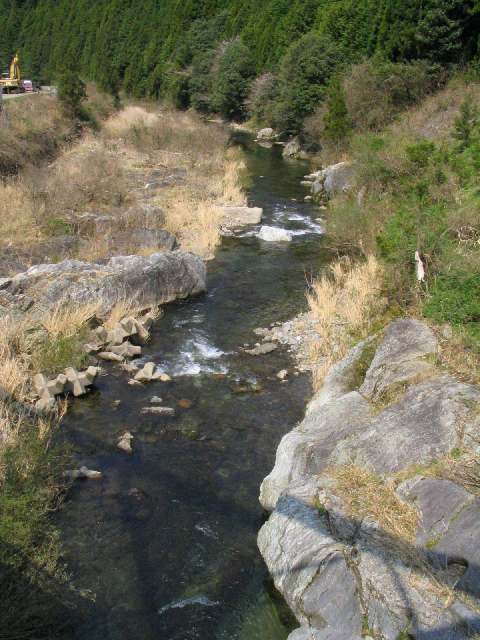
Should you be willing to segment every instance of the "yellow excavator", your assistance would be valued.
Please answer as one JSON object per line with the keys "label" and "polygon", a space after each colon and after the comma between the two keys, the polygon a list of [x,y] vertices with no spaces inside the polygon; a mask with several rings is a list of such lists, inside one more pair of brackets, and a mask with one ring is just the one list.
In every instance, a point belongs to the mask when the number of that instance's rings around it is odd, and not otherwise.
{"label": "yellow excavator", "polygon": [[14,57],[10,65],[9,72],[2,75],[0,79],[0,87],[4,93],[23,93],[25,90],[21,77],[21,72],[18,52]]}

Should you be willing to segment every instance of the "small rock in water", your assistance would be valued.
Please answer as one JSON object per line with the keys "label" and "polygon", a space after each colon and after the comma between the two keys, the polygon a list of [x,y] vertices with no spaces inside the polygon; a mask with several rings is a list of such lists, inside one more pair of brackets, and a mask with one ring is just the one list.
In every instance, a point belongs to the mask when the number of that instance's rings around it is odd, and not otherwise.
{"label": "small rock in water", "polygon": [[183,409],[187,409],[191,408],[193,404],[191,400],[187,399],[182,399],[177,402],[178,406]]}
{"label": "small rock in water", "polygon": [[64,476],[68,478],[73,480],[80,479],[101,479],[103,474],[99,471],[93,470],[88,469],[85,465],[76,470],[70,470],[64,472]]}
{"label": "small rock in water", "polygon": [[265,355],[272,352],[278,348],[277,344],[267,342],[257,346],[254,349],[246,350],[244,352],[250,355],[255,356]]}
{"label": "small rock in water", "polygon": [[150,399],[150,403],[153,404],[160,404],[164,401],[158,396],[154,396]]}
{"label": "small rock in water", "polygon": [[150,362],[145,364],[143,368],[135,375],[134,380],[141,382],[149,382],[155,380],[159,380],[166,381],[162,379],[167,375],[160,372],[156,371],[156,366],[154,362]]}
{"label": "small rock in water", "polygon": [[128,373],[135,373],[139,371],[139,367],[133,363],[123,363],[120,368]]}
{"label": "small rock in water", "polygon": [[285,229],[263,225],[260,229],[258,235],[259,239],[269,242],[289,242],[292,240],[292,236],[290,232]]}
{"label": "small rock in water", "polygon": [[128,381],[128,385],[133,386],[142,386],[142,383],[134,379],[132,379]]}
{"label": "small rock in water", "polygon": [[133,435],[129,432],[127,431],[126,433],[121,436],[117,443],[117,447],[123,451],[130,454],[133,452],[131,442],[133,439]]}
{"label": "small rock in water", "polygon": [[115,362],[121,363],[124,359],[123,357],[115,353],[111,352],[106,352],[104,351],[97,354],[98,358],[104,361]]}
{"label": "small rock in water", "polygon": [[141,413],[144,414],[171,416],[175,415],[175,409],[170,407],[151,406],[142,408]]}
{"label": "small rock in water", "polygon": [[277,378],[279,378],[281,380],[285,380],[288,376],[288,370],[285,369],[280,371],[277,374]]}

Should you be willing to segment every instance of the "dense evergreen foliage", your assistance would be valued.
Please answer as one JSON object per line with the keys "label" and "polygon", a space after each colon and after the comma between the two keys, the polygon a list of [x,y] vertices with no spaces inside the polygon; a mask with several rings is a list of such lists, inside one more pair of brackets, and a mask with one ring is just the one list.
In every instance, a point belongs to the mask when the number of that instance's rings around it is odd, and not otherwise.
{"label": "dense evergreen foliage", "polygon": [[[0,0],[0,15],[2,22],[2,40],[0,44],[0,65],[5,68],[14,50],[20,51],[26,74],[43,82],[53,81],[66,66],[79,65],[82,76],[96,81],[116,97],[121,88],[136,96],[167,97],[180,108],[191,104],[200,109],[217,111],[228,117],[240,117],[255,102],[246,100],[253,77],[268,73],[278,74],[278,84],[268,89],[279,101],[267,112],[273,124],[294,132],[302,120],[324,96],[329,77],[336,67],[375,55],[394,62],[420,59],[445,65],[465,62],[477,54],[480,19],[480,2],[476,0],[265,0],[137,0]],[[266,115],[264,106],[258,115],[260,120]]]}

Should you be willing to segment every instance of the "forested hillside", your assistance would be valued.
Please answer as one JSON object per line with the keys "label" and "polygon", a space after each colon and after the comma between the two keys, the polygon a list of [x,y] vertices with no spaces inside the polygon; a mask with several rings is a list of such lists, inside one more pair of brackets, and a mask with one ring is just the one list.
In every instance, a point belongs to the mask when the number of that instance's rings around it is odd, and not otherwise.
{"label": "forested hillside", "polygon": [[[192,105],[198,109],[218,112],[227,117],[255,115],[259,121],[273,118],[281,128],[292,131],[323,97],[325,85],[339,67],[375,55],[394,62],[420,59],[435,65],[463,64],[477,55],[480,21],[480,3],[476,0],[235,0],[66,0],[0,0],[2,35],[0,46],[0,63],[4,68],[14,50],[20,50],[26,74],[44,82],[51,82],[62,68],[76,66],[85,77],[96,81],[113,94],[122,88],[136,97],[167,97],[178,106]],[[269,99],[275,107],[270,115],[262,112],[262,107]],[[293,104],[290,93],[302,104]]]}

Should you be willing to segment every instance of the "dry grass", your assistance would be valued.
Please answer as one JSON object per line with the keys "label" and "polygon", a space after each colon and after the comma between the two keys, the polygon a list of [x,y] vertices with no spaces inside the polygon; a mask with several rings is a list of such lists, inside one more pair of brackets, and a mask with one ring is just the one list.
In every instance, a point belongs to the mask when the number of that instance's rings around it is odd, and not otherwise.
{"label": "dry grass", "polygon": [[31,346],[31,342],[27,330],[27,325],[24,321],[20,321],[16,318],[5,316],[0,318],[0,399],[5,398],[9,398],[22,399],[27,387],[28,379],[28,370],[30,362],[28,353]]}
{"label": "dry grass", "polygon": [[[138,174],[139,178],[147,180],[149,171],[153,168],[165,173],[166,183],[151,195],[150,203],[165,211],[166,221],[158,221],[157,227],[168,229],[178,237],[181,246],[206,258],[211,257],[220,240],[221,211],[217,204],[245,204],[245,197],[240,183],[243,164],[238,151],[227,149],[228,135],[226,130],[204,122],[194,112],[180,113],[134,105],[108,117],[102,132],[96,136],[88,135],[70,147],[53,164],[37,169],[30,167],[18,178],[1,186],[0,211],[2,226],[0,245],[20,248],[24,251],[50,236],[80,233],[82,240],[78,252],[78,258],[90,260],[106,258],[116,249],[110,233],[100,234],[77,220],[78,213],[105,213],[119,220],[111,225],[113,235],[127,224],[122,216],[127,208],[131,209],[143,194],[129,189],[127,174]],[[128,226],[142,229],[147,224],[139,206],[138,220],[128,220]],[[108,104],[95,95],[92,103],[100,105],[99,110],[109,114]],[[27,132],[30,125],[19,116],[17,127]],[[32,113],[43,103],[31,102]],[[13,107],[9,120],[18,116]],[[139,249],[132,245],[132,254]],[[0,160],[2,146],[0,129]],[[55,104],[48,98],[50,108]]]}
{"label": "dry grass", "polygon": [[415,476],[420,476],[437,478],[450,480],[463,487],[471,493],[480,496],[480,454],[455,449],[447,455],[440,458],[427,465],[413,465],[396,474],[393,478],[396,487],[404,481]]}
{"label": "dry grass", "polygon": [[152,128],[158,124],[158,115],[147,111],[146,109],[138,106],[128,106],[119,113],[111,116],[105,124],[105,131],[108,136],[114,138],[121,138],[129,140],[134,133],[135,129],[139,129]]}
{"label": "dry grass", "polygon": [[381,266],[373,256],[369,256],[365,262],[354,264],[348,259],[340,260],[331,266],[330,274],[326,274],[312,283],[307,294],[307,298],[311,313],[316,322],[316,329],[319,339],[311,345],[311,361],[318,363],[314,370],[314,387],[318,389],[331,365],[344,356],[352,344],[352,336],[361,337],[367,334],[373,319],[383,308],[384,302],[380,295],[382,286],[383,272]]}
{"label": "dry grass", "polygon": [[377,522],[383,531],[390,535],[396,541],[401,541],[415,545],[415,535],[418,522],[418,514],[414,507],[399,499],[395,492],[394,487],[387,484],[379,477],[368,470],[352,465],[335,467],[328,470],[328,475],[332,477],[335,483],[335,492],[345,505],[350,515],[359,520],[367,518]]}
{"label": "dry grass", "polygon": [[100,307],[99,303],[75,307],[67,307],[60,305],[55,306],[50,313],[42,318],[41,323],[51,338],[65,337],[69,338],[74,336],[94,318]]}
{"label": "dry grass", "polygon": [[210,258],[220,241],[220,229],[222,214],[219,204],[245,204],[245,196],[241,187],[241,174],[244,166],[237,150],[226,150],[228,139],[226,131],[203,121],[193,112],[181,113],[159,110],[155,112],[136,106],[129,107],[108,121],[105,128],[107,139],[120,139],[127,151],[127,159],[134,170],[139,164],[162,167],[168,176],[168,171],[184,171],[184,179],[172,181],[172,185],[163,187],[153,200],[165,213],[164,227],[178,237],[181,247],[194,252],[205,258]]}
{"label": "dry grass", "polygon": [[480,384],[480,364],[478,350],[470,348],[468,336],[465,331],[460,328],[455,330],[449,328],[452,333],[450,337],[446,338],[442,332],[442,328],[433,327],[437,334],[440,343],[439,354],[439,365],[454,373],[456,377],[467,383],[476,384]]}
{"label": "dry grass", "polygon": [[391,128],[393,135],[405,138],[424,138],[433,139],[437,142],[450,138],[453,127],[461,105],[469,94],[477,105],[480,100],[480,84],[466,82],[462,77],[456,77],[443,89],[425,99],[422,103],[407,110]]}
{"label": "dry grass", "polygon": [[0,116],[0,175],[11,174],[31,163],[37,162],[55,151],[71,134],[72,124],[64,115],[57,101],[52,97],[35,95],[16,100],[12,100],[5,103],[3,112]]}
{"label": "dry grass", "polygon": [[34,204],[27,186],[23,178],[17,177],[0,183],[0,218],[1,222],[0,247],[4,247],[14,245],[30,245],[36,242],[41,238],[42,234],[35,215]]}

